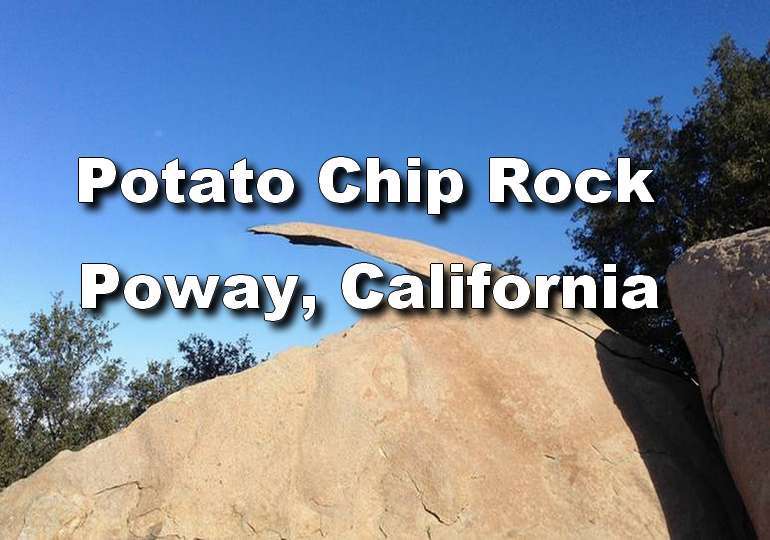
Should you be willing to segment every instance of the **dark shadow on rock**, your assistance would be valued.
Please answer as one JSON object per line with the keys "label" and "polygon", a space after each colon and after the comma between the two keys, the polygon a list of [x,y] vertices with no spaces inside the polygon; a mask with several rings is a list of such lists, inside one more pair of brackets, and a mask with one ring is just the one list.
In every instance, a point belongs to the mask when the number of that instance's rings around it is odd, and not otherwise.
{"label": "dark shadow on rock", "polygon": [[640,454],[648,470],[666,520],[670,538],[755,538],[751,524],[710,429],[697,386],[693,383],[657,367],[653,359],[636,358],[634,353],[638,351],[636,344],[611,331],[604,330],[596,340],[596,349],[603,377],[616,405],[633,434]]}

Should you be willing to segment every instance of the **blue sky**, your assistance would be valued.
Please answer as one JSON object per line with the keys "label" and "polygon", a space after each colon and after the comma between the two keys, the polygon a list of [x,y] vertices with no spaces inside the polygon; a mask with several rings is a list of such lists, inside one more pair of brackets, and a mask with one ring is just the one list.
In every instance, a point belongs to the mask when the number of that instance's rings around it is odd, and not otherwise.
{"label": "blue sky", "polygon": [[[252,237],[243,231],[255,224],[302,220],[358,228],[416,239],[478,259],[498,261],[517,253],[530,273],[555,272],[574,257],[564,230],[570,226],[570,209],[494,209],[487,201],[487,158],[493,154],[525,157],[535,169],[558,167],[573,173],[588,167],[603,167],[620,142],[622,121],[628,108],[642,107],[650,96],[663,95],[668,109],[677,113],[692,102],[692,88],[706,76],[706,54],[724,33],[731,33],[741,46],[760,54],[770,36],[770,2],[598,2],[572,6],[539,2],[481,3],[263,3],[151,2],[50,5],[40,2],[4,2],[0,8],[0,252],[0,328],[23,328],[30,312],[49,305],[54,290],[77,303],[81,262],[111,262],[125,274],[300,274],[308,290],[323,302],[325,317],[313,326],[297,317],[283,328],[264,322],[259,314],[237,317],[228,312],[180,314],[171,309],[144,316],[117,300],[108,305],[104,315],[120,325],[114,333],[114,352],[136,368],[148,359],[173,357],[177,340],[194,331],[229,340],[248,332],[257,351],[274,353],[296,344],[309,344],[358,318],[340,299],[339,278],[346,267],[367,257],[331,248],[292,247],[280,239]],[[179,156],[188,171],[201,167],[227,168],[244,156],[257,170],[280,166],[291,172],[304,193],[298,205],[286,210],[271,210],[265,205],[209,210],[191,206],[182,212],[163,202],[150,210],[137,210],[115,192],[94,212],[77,203],[77,156],[107,155],[124,169],[139,167],[159,171],[165,162]],[[468,204],[439,221],[417,208],[339,210],[321,197],[316,182],[319,164],[334,155],[377,156],[404,171],[407,156],[418,155],[433,166],[460,169],[472,194]]]}

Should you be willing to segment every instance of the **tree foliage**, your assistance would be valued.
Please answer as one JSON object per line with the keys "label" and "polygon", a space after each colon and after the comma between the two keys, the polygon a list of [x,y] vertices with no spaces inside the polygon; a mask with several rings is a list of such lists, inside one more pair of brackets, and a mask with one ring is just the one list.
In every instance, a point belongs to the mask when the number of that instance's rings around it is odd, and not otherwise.
{"label": "tree foliage", "polygon": [[131,419],[136,418],[145,412],[148,408],[184,386],[181,381],[177,370],[170,360],[162,361],[150,360],[147,364],[146,370],[140,373],[134,372],[126,387],[127,399]]}
{"label": "tree foliage", "polygon": [[576,226],[570,233],[573,245],[580,255],[582,266],[569,268],[566,272],[586,272],[601,278],[602,263],[617,263],[619,280],[633,274],[653,275],[659,283],[659,309],[630,311],[621,309],[598,311],[616,330],[649,345],[666,356],[683,371],[692,372],[692,365],[671,308],[665,277],[666,270],[687,248],[701,241],[722,237],[770,224],[770,43],[764,55],[757,57],[737,47],[731,38],[726,37],[713,50],[708,60],[713,72],[695,92],[695,104],[676,120],[664,111],[662,97],[651,99],[647,109],[630,111],[624,125],[625,144],[619,151],[620,156],[630,157],[636,167],[655,171],[646,182],[656,204],[643,203],[587,205],[577,210],[573,217]]}
{"label": "tree foliage", "polygon": [[192,334],[178,345],[179,352],[182,353],[183,364],[179,370],[179,376],[184,385],[193,384],[214,378],[219,376],[233,374],[254,366],[260,361],[251,351],[247,337],[242,337],[231,343],[215,342],[201,334]]}
{"label": "tree foliage", "polygon": [[13,417],[13,413],[15,406],[15,398],[11,386],[7,380],[0,379],[0,489],[22,475],[20,450]]}
{"label": "tree foliage", "polygon": [[27,474],[65,448],[78,448],[91,441],[107,435],[122,425],[125,415],[120,393],[124,370],[122,361],[108,356],[111,345],[109,334],[115,325],[92,318],[70,303],[66,305],[58,294],[49,312],[39,312],[31,315],[29,329],[18,332],[3,332],[4,341],[0,353],[11,369],[11,374],[4,381],[4,405],[0,405],[0,416],[5,415],[6,429],[12,424],[18,444],[16,468],[19,474]]}
{"label": "tree foliage", "polygon": [[516,256],[512,256],[504,261],[499,265],[500,270],[509,274],[518,275],[522,277],[527,277],[527,273],[522,270],[522,261],[520,257]]}

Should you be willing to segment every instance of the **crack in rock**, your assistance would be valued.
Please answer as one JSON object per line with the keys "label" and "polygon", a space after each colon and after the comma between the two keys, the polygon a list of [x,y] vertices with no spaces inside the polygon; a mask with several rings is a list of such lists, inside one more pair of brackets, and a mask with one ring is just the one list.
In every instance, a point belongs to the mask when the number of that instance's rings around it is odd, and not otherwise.
{"label": "crack in rock", "polygon": [[447,526],[452,526],[459,521],[459,513],[454,520],[449,521],[441,517],[438,513],[427,506],[424,499],[424,494],[411,474],[407,470],[407,475],[418,495],[418,498],[425,512],[432,516],[434,518],[441,524]]}
{"label": "crack in rock", "polygon": [[662,365],[657,365],[646,360],[644,357],[628,355],[616,350],[608,345],[602,340],[594,336],[572,324],[563,318],[547,314],[539,310],[535,310],[536,313],[542,316],[559,322],[584,335],[596,343],[615,356],[640,363],[650,368],[667,373],[681,379],[692,382],[690,378],[676,370],[667,368]]}
{"label": "crack in rock", "polygon": [[93,492],[93,496],[97,496],[107,492],[129,486],[134,486],[140,491],[146,488],[146,486],[142,486],[139,481],[134,481],[130,481],[115,485],[104,488],[94,493]]}
{"label": "crack in rock", "polygon": [[718,345],[720,353],[720,357],[716,375],[716,381],[709,394],[709,401],[710,414],[716,438],[721,449],[723,447],[721,429],[716,410],[716,393],[721,384],[722,373],[724,364],[725,352],[723,344],[719,336],[718,327],[715,331],[714,337]]}

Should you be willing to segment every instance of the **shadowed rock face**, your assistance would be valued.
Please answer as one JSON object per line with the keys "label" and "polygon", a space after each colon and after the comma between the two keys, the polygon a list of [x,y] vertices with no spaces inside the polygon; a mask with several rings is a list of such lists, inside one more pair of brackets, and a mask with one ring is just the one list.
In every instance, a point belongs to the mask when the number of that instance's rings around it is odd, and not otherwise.
{"label": "shadowed rock face", "polygon": [[[336,538],[667,537],[742,537],[746,525],[743,509],[711,437],[695,386],[655,367],[640,347],[614,333],[590,313],[527,312],[518,315],[492,309],[488,312],[407,314],[389,311],[368,318],[312,347],[291,349],[252,370],[189,387],[158,404],[124,430],[75,453],[64,452],[36,473],[0,493],[0,537],[7,538],[177,538]],[[358,248],[420,273],[430,262],[469,261],[416,243],[366,233],[304,224],[254,229],[302,242]]]}
{"label": "shadowed rock face", "polygon": [[700,244],[689,250],[668,272],[668,282],[674,310],[698,371],[704,405],[715,434],[722,448],[728,465],[760,537],[770,537],[770,227],[715,241]]}

